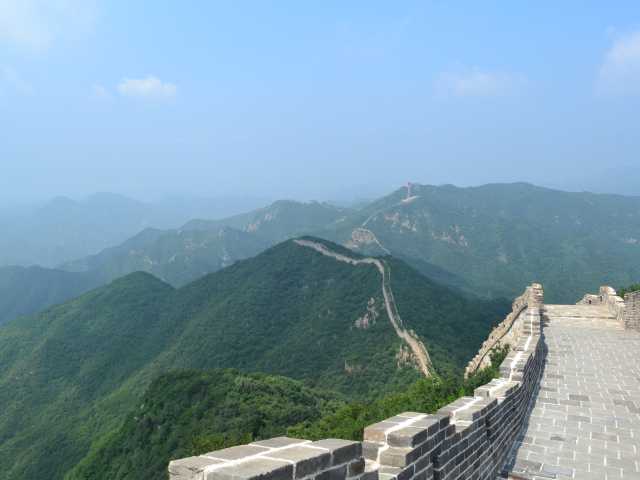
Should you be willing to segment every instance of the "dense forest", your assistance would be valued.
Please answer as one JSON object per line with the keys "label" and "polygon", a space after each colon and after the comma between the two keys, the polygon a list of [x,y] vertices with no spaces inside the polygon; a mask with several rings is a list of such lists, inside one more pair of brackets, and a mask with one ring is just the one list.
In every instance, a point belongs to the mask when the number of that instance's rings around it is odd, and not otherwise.
{"label": "dense forest", "polygon": [[[0,401],[4,407],[0,414],[0,466],[5,478],[62,477],[121,424],[155,378],[174,370],[233,368],[245,373],[258,372],[291,377],[311,389],[333,392],[345,402],[364,402],[406,389],[421,377],[388,319],[382,296],[380,272],[372,265],[349,265],[287,240],[253,258],[245,260],[177,289],[146,273],[134,273],[35,316],[19,317],[0,328]],[[506,302],[478,300],[433,282],[397,259],[384,257],[391,274],[391,285],[403,323],[420,337],[431,354],[435,372],[439,378],[459,376],[466,361],[474,355],[490,328],[503,318],[509,307]],[[326,242],[328,248],[348,252],[342,247]],[[58,455],[46,455],[54,445]]]}
{"label": "dense forest", "polygon": [[136,407],[129,414],[121,427],[104,435],[89,454],[67,475],[67,479],[123,480],[128,479],[153,480],[166,477],[167,465],[171,459],[186,457],[257,440],[282,435],[308,439],[339,438],[361,440],[364,427],[404,411],[433,412],[462,395],[472,395],[475,388],[498,375],[498,366],[507,351],[496,351],[492,366],[463,382],[458,375],[418,380],[401,391],[366,401],[348,402],[344,397],[325,390],[309,389],[299,382],[283,377],[260,374],[244,374],[233,370],[175,371],[162,375],[152,383]]}

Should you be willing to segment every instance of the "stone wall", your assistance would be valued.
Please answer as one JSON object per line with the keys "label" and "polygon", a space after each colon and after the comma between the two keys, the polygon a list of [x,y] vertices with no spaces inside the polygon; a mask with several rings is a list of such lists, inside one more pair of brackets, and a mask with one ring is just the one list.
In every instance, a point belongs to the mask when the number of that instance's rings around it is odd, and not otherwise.
{"label": "stone wall", "polygon": [[611,313],[615,316],[616,320],[623,324],[624,322],[624,315],[625,303],[623,299],[617,295],[616,290],[609,286],[601,286],[597,295],[591,294],[586,295],[576,304],[602,305],[606,305]]}
{"label": "stone wall", "polygon": [[523,294],[515,299],[512,305],[512,310],[504,320],[493,329],[487,339],[482,345],[478,353],[469,363],[465,370],[465,378],[473,374],[479,370],[487,367],[491,365],[491,358],[490,354],[496,347],[505,346],[514,347],[520,336],[520,332],[527,307],[532,299],[541,288],[540,284],[534,284],[527,288]]}
{"label": "stone wall", "polygon": [[169,466],[170,480],[299,480],[420,480],[493,479],[503,468],[510,449],[523,427],[543,367],[545,351],[541,333],[542,324],[541,315],[543,293],[540,285],[534,284],[528,289],[526,310],[519,312],[517,316],[522,317],[513,341],[513,348],[500,366],[500,377],[477,389],[472,397],[463,397],[432,414],[405,412],[365,428],[363,443],[332,439],[313,442],[282,437],[218,451],[195,457],[172,461]]}
{"label": "stone wall", "polygon": [[624,314],[624,325],[626,329],[631,329],[640,331],[640,290],[635,292],[627,293],[624,298],[625,307]]}
{"label": "stone wall", "polygon": [[266,480],[292,480],[296,479],[313,480],[376,480],[377,472],[369,471],[365,472],[365,462],[362,452],[362,444],[358,442],[332,439],[314,442],[284,437],[279,437],[225,449],[198,456],[171,461],[169,465],[169,475],[171,480],[183,479],[198,480],[235,480],[252,478]]}
{"label": "stone wall", "polygon": [[585,295],[577,304],[585,304],[606,305],[611,313],[615,316],[616,320],[626,329],[640,330],[640,291],[625,294],[624,301],[611,286],[601,286],[598,295],[590,294]]}

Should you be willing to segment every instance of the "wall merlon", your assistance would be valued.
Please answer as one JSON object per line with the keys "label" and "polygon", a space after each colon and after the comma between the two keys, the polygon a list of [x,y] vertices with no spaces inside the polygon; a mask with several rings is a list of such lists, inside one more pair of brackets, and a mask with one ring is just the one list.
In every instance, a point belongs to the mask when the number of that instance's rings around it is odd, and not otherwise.
{"label": "wall merlon", "polygon": [[587,294],[576,304],[583,305],[606,305],[608,309],[623,328],[640,331],[640,291],[625,294],[624,299],[617,295],[616,290],[609,286],[601,286],[597,295],[593,294]]}
{"label": "wall merlon", "polygon": [[625,309],[623,317],[624,327],[627,329],[640,331],[640,290],[635,292],[627,293],[624,298]]}

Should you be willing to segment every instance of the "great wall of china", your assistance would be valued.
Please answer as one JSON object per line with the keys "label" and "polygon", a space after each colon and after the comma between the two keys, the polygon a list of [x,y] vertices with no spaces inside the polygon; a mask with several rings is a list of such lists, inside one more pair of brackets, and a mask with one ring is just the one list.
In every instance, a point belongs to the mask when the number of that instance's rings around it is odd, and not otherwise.
{"label": "great wall of china", "polygon": [[365,428],[363,442],[334,439],[312,441],[280,437],[173,461],[169,465],[170,480],[449,480],[510,478],[534,480],[551,479],[640,479],[640,292],[629,293],[622,300],[611,287],[601,287],[599,294],[587,295],[576,305],[544,305],[542,286],[533,283],[513,304],[513,312],[494,329],[466,370],[469,374],[488,365],[492,348],[509,344],[510,352],[500,366],[500,377],[475,390],[473,397],[463,397],[431,414],[405,412]]}

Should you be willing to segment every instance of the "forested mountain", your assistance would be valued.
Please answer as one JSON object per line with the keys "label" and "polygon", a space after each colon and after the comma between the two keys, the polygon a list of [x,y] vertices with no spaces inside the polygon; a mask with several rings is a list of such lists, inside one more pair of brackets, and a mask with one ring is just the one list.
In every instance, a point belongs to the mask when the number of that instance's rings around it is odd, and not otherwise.
{"label": "forested mountain", "polygon": [[[0,324],[20,314],[35,313],[50,305],[68,300],[94,287],[136,271],[146,271],[174,286],[182,286],[196,279],[230,265],[239,260],[254,256],[282,240],[333,224],[345,215],[348,210],[317,202],[305,203],[289,201],[279,201],[267,207],[220,221],[192,220],[179,229],[169,229],[147,228],[122,243],[105,249],[96,254],[63,263],[54,269],[40,268],[28,270],[11,268],[4,270],[0,267]],[[28,298],[16,298],[12,295],[27,287]],[[28,285],[20,280],[29,278]],[[17,281],[10,284],[9,278]],[[23,272],[19,277],[15,271]]]}
{"label": "forested mountain", "polygon": [[516,184],[497,184],[466,188],[412,185],[410,198],[405,187],[371,204],[341,224],[340,230],[331,238],[359,251],[370,253],[388,252],[420,268],[423,262],[439,267],[465,282],[461,285],[482,296],[512,298],[533,281],[543,282],[549,302],[574,302],[584,291],[592,291],[606,283],[617,285],[631,283],[640,276],[640,197],[631,197],[563,192],[520,183]]}
{"label": "forested mountain", "polygon": [[136,271],[146,271],[175,286],[182,286],[198,278],[221,269],[238,261],[255,255],[267,249],[272,244],[258,236],[224,226],[216,229],[206,230],[169,230],[147,229],[118,246],[106,249],[98,254],[64,264],[61,268],[71,272],[80,272],[100,278],[105,282]]}
{"label": "forested mountain", "polygon": [[192,220],[179,229],[169,230],[147,229],[120,245],[106,249],[98,254],[63,264],[60,268],[70,271],[86,272],[108,281],[135,271],[146,271],[175,286],[181,286],[205,275],[230,265],[239,260],[251,257],[284,240],[333,225],[346,214],[348,210],[317,202],[305,203],[289,201],[279,201],[267,207],[223,220]]}
{"label": "forested mountain", "polygon": [[306,387],[301,383],[284,377],[260,374],[245,374],[234,370],[176,371],[161,375],[151,383],[138,405],[132,408],[121,427],[105,435],[96,446],[67,476],[67,480],[127,480],[133,478],[140,480],[154,480],[166,478],[167,465],[172,459],[183,458],[257,440],[284,435],[313,440],[335,438],[362,440],[363,429],[367,426],[405,411],[433,412],[462,395],[472,395],[475,388],[498,376],[498,367],[507,351],[497,352],[492,366],[463,381],[459,377],[421,378],[403,390],[365,401],[348,401],[330,392]]}
{"label": "forested mountain", "polygon": [[[531,281],[542,281],[552,302],[573,302],[585,291],[591,291],[604,283],[618,285],[631,283],[640,277],[640,197],[565,192],[519,183],[485,185],[480,187],[430,186],[412,185],[409,199],[406,186],[358,210],[344,209],[318,203],[277,202],[269,207],[219,221],[190,221],[179,231],[166,234],[183,240],[164,241],[164,259],[155,264],[140,261],[144,255],[156,261],[151,253],[159,248],[152,242],[129,251],[138,261],[114,261],[125,268],[114,268],[118,275],[139,268],[156,273],[174,285],[179,285],[226,264],[219,260],[222,246],[212,253],[206,241],[186,240],[197,231],[216,235],[224,226],[247,233],[243,241],[239,240],[231,261],[253,255],[268,245],[303,234],[309,234],[337,242],[362,253],[381,255],[390,254],[405,261],[426,275],[442,283],[488,298],[515,297]],[[162,264],[174,257],[190,260],[180,265],[181,277],[174,273],[175,267]],[[109,255],[101,255],[98,270],[109,271],[111,262]],[[256,240],[251,247],[244,247],[250,236]],[[89,271],[92,261],[82,260],[86,264]]]}
{"label": "forested mountain", "polygon": [[[365,398],[408,385],[420,377],[410,350],[394,329],[383,305],[381,274],[373,264],[350,265],[289,240],[253,258],[239,262],[176,290],[145,272],[132,274],[38,315],[15,319],[0,329],[0,475],[0,479],[59,478],[83,458],[97,440],[117,428],[154,378],[175,368],[228,368],[282,374],[304,381],[311,388],[334,389],[351,398]],[[507,307],[503,303],[468,300],[418,274],[402,262],[389,257],[383,260],[392,273],[390,284],[405,328],[413,330],[428,350],[436,372],[458,370],[474,354],[492,324],[501,319]],[[337,245],[325,244],[334,251],[350,254]]]}
{"label": "forested mountain", "polygon": [[103,441],[69,473],[68,480],[158,480],[166,477],[167,465],[171,459],[185,457],[252,441],[284,435],[288,427],[303,422],[312,422],[332,413],[345,404],[337,395],[321,390],[308,388],[301,383],[284,377],[261,374],[246,374],[231,370],[189,370],[164,373],[153,381],[138,403],[131,411],[121,427],[106,435]]}
{"label": "forested mountain", "polygon": [[266,207],[243,214],[216,221],[197,220],[191,221],[184,225],[183,230],[217,230],[223,225],[254,234],[273,243],[277,243],[284,240],[325,229],[331,230],[336,225],[346,220],[353,210],[336,206],[326,203],[313,202],[305,203],[286,200],[280,200]]}
{"label": "forested mountain", "polygon": [[[337,242],[366,254],[392,255],[403,260],[437,282],[486,298],[512,298],[533,280],[545,284],[549,302],[573,302],[585,291],[594,291],[601,284],[623,285],[632,283],[640,277],[640,197],[571,193],[537,187],[527,184],[496,184],[479,187],[430,186],[412,185],[412,197],[407,199],[407,187],[403,188],[358,210],[340,208],[317,202],[306,203],[280,201],[262,209],[216,221],[193,220],[176,230],[147,229],[121,244],[96,254],[63,264],[58,268],[72,272],[83,272],[89,280],[87,289],[138,270],[150,272],[174,286],[181,286],[204,275],[256,254],[282,240],[306,233]],[[13,306],[23,301],[5,295],[23,287],[19,285],[0,292],[0,305],[7,306],[0,316],[0,322],[21,313],[36,312],[55,301],[63,301],[82,291],[74,288],[85,281],[72,277],[60,277],[60,284],[53,285],[33,270],[28,309]],[[45,278],[60,274],[40,271]]]}

